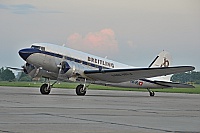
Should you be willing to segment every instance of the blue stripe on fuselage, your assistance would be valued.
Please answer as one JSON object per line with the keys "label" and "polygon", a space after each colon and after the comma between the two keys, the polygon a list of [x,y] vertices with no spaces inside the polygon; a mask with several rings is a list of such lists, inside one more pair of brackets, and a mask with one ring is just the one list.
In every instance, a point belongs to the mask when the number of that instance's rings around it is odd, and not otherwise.
{"label": "blue stripe on fuselage", "polygon": [[36,53],[39,53],[52,56],[54,57],[63,58],[63,56],[59,54],[54,53],[45,51],[42,51],[38,49],[31,48],[27,48],[25,49],[21,49],[19,52],[19,54],[21,57],[22,58],[26,61],[29,56]]}
{"label": "blue stripe on fuselage", "polygon": [[78,63],[81,62],[85,65],[96,68],[103,69],[101,68],[106,69],[111,69],[109,68],[100,66],[100,65],[95,64],[91,63],[81,60],[76,59],[71,57],[63,56],[63,55],[51,52],[39,50],[40,49],[29,48],[25,48],[27,49],[21,49],[19,52],[19,54],[21,57],[22,58],[26,61],[29,56],[33,54],[38,53],[51,56],[53,57],[62,58],[64,57],[65,59],[70,61],[74,61]]}
{"label": "blue stripe on fuselage", "polygon": [[39,52],[46,55],[48,55],[59,58],[63,58],[63,55],[58,54],[50,52],[44,51]]}

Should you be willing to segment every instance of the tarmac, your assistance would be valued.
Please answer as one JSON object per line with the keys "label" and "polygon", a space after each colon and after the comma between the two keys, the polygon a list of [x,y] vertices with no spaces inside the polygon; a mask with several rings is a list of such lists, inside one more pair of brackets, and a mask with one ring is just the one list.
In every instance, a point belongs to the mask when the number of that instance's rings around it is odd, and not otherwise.
{"label": "tarmac", "polygon": [[53,88],[50,95],[41,95],[38,88],[16,87],[0,87],[0,133],[59,133],[63,132],[78,133],[122,133],[120,132],[129,133],[164,133],[168,132],[183,133],[195,133],[200,132],[200,95],[196,94],[186,94],[164,93],[156,93],[155,97],[150,97],[148,92],[117,91],[101,90],[88,90],[86,96],[77,96],[74,89],[61,89]]}

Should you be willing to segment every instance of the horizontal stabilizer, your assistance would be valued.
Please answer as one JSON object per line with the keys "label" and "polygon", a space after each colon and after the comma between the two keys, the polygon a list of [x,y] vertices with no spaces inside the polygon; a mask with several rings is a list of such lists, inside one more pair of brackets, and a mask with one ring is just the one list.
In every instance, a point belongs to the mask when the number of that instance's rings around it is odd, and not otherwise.
{"label": "horizontal stabilizer", "polygon": [[100,80],[108,82],[116,83],[123,82],[127,81],[140,79],[154,77],[166,75],[178,73],[184,72],[191,71],[195,69],[193,66],[177,66],[175,67],[163,67],[145,68],[136,68],[118,69],[114,69],[96,70],[88,70],[84,71],[84,74],[89,78],[93,80]]}
{"label": "horizontal stabilizer", "polygon": [[169,87],[182,88],[196,88],[192,85],[188,84],[184,84],[172,82],[158,81],[154,81],[155,83],[161,85]]}

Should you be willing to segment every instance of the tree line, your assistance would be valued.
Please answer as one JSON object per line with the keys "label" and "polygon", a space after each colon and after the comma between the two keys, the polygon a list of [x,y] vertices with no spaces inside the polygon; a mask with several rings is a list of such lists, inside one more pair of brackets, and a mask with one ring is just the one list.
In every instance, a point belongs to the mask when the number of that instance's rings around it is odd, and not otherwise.
{"label": "tree line", "polygon": [[0,69],[0,81],[11,81],[15,80],[15,76],[13,72],[10,70],[6,68],[5,70],[3,67]]}
{"label": "tree line", "polygon": [[175,74],[171,77],[171,81],[176,82],[185,83],[189,82],[197,84],[200,84],[200,72],[192,71],[190,72],[183,73]]}
{"label": "tree line", "polygon": [[23,72],[18,72],[18,73],[15,77],[15,74],[10,69],[2,67],[0,70],[0,81],[31,81],[32,80],[28,75]]}
{"label": "tree line", "polygon": [[[195,84],[200,84],[200,72],[192,71],[190,72],[175,74],[171,77],[171,81],[176,82],[182,83],[186,83],[191,82]],[[13,72],[7,68],[2,67],[0,70],[0,81],[32,81],[32,80],[28,75],[23,72],[20,72],[15,76]]]}

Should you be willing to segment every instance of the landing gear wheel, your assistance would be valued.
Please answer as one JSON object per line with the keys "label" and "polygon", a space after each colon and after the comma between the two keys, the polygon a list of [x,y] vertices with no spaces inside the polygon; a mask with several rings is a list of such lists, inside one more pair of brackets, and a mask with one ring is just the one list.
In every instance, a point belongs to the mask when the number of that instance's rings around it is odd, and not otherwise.
{"label": "landing gear wheel", "polygon": [[150,96],[154,96],[155,95],[154,91],[150,91],[149,94],[150,92]]}
{"label": "landing gear wheel", "polygon": [[[46,95],[48,95],[50,93],[51,89],[51,87],[47,84],[43,84],[40,88],[40,90],[41,94]],[[49,86],[49,87],[48,88],[48,86]]]}
{"label": "landing gear wheel", "polygon": [[147,87],[148,93],[149,91],[150,96],[154,96],[155,95],[154,91],[152,91],[148,88]]}
{"label": "landing gear wheel", "polygon": [[76,88],[76,94],[79,96],[84,96],[86,94],[86,90],[84,89],[84,85],[78,85]]}

